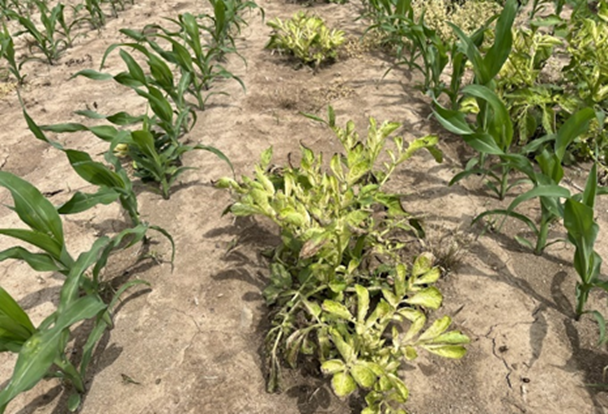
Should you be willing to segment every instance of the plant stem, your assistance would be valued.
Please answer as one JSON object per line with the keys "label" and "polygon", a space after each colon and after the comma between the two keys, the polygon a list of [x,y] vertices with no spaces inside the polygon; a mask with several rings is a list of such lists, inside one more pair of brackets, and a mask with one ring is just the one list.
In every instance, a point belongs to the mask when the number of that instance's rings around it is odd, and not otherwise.
{"label": "plant stem", "polygon": [[54,362],[59,368],[63,373],[67,379],[69,379],[79,393],[83,393],[86,392],[83,379],[72,363],[71,363],[62,357],[54,361]]}
{"label": "plant stem", "polygon": [[[543,218],[540,223],[539,230],[537,237],[537,241],[534,253],[539,256],[543,253],[545,246],[546,248],[549,225],[549,219]],[[544,211],[543,214],[544,216]]]}
{"label": "plant stem", "polygon": [[593,286],[589,284],[585,284],[577,283],[576,290],[577,303],[575,320],[579,321],[580,317],[584,312],[584,307],[587,301],[589,293],[592,287]]}

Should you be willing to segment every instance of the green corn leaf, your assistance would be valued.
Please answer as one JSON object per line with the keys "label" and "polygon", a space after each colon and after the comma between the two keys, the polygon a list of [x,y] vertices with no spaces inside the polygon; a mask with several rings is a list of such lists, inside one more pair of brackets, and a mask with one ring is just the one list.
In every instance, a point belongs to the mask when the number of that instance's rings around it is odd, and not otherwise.
{"label": "green corn leaf", "polygon": [[76,392],[71,395],[68,399],[67,405],[70,412],[75,412],[79,407],[81,403],[81,396],[80,394]]}
{"label": "green corn leaf", "polygon": [[442,107],[439,103],[435,101],[433,112],[436,118],[444,128],[453,133],[459,135],[471,135],[475,133],[470,127],[463,113],[459,111],[449,110]]}
{"label": "green corn leaf", "polygon": [[201,144],[196,145],[191,148],[195,149],[207,151],[212,153],[218,157],[218,158],[227,163],[231,170],[234,176],[234,168],[228,157],[221,151],[215,147]]}
{"label": "green corn leaf", "polygon": [[0,287],[0,338],[9,335],[13,338],[18,339],[24,342],[37,331],[36,330],[29,317],[7,291]]}
{"label": "green corn leaf", "polygon": [[598,346],[601,346],[605,345],[608,340],[608,336],[606,334],[606,322],[604,316],[598,311],[587,311],[584,313],[588,313],[592,315],[596,320],[598,324],[599,331],[599,335]]}
{"label": "green corn leaf", "polygon": [[595,204],[595,200],[597,195],[598,187],[597,169],[597,165],[598,164],[594,163],[588,176],[585,187],[582,197],[582,203],[589,207],[593,209]]}
{"label": "green corn leaf", "polygon": [[570,198],[570,191],[567,189],[558,185],[539,185],[523,194],[522,194],[515,198],[508,208],[508,211],[512,211],[520,204],[525,201],[539,197],[562,198]]}
{"label": "green corn leaf", "polygon": [[143,70],[140,66],[129,53],[122,49],[118,52],[125,63],[126,63],[128,71],[132,78],[143,85],[147,85],[147,80]]}
{"label": "green corn leaf", "polygon": [[72,76],[72,78],[76,77],[81,76],[94,80],[103,80],[101,81],[110,80],[114,77],[110,74],[104,73],[89,69],[85,69],[78,72]]}
{"label": "green corn leaf", "polygon": [[40,232],[24,229],[0,229],[0,234],[15,238],[26,242],[43,250],[57,260],[61,259],[62,250],[63,246],[56,240],[52,237]]}
{"label": "green corn leaf", "polygon": [[51,237],[55,240],[57,244],[63,245],[64,241],[62,223],[59,215],[52,204],[32,185],[28,182],[8,172],[0,171],[0,185],[8,189],[11,193],[14,203],[14,209],[22,221],[34,230]]}
{"label": "green corn leaf", "polygon": [[125,188],[125,184],[121,177],[102,164],[91,159],[90,155],[82,151],[70,150],[64,150],[67,156],[71,165],[79,176],[88,182],[95,185],[119,188]]}
{"label": "green corn leaf", "polygon": [[145,131],[136,131],[132,132],[131,136],[133,141],[137,146],[139,150],[149,158],[153,160],[156,165],[160,168],[161,162],[160,158],[155,146],[154,138],[151,132]]}
{"label": "green corn leaf", "polygon": [[525,224],[533,231],[535,235],[539,232],[537,227],[533,220],[527,217],[522,214],[509,210],[499,209],[495,209],[493,210],[489,210],[480,214],[473,219],[472,224],[473,224],[487,216],[494,215],[502,215],[510,217],[517,219],[521,221]]}
{"label": "green corn leaf", "polygon": [[574,140],[576,138],[586,132],[589,126],[589,122],[595,117],[595,113],[593,109],[589,107],[580,110],[571,116],[560,128],[557,133],[555,145],[555,153],[560,161],[563,160],[567,148]]}
{"label": "green corn leaf", "polygon": [[483,59],[483,64],[485,68],[485,72],[488,78],[484,79],[482,83],[486,84],[496,77],[511,53],[513,39],[512,32],[513,23],[517,14],[518,4],[517,0],[508,0],[505,5],[504,8],[497,21],[494,38],[494,43]]}
{"label": "green corn leaf", "polygon": [[590,271],[592,269],[593,259],[594,245],[599,231],[599,227],[594,219],[594,210],[590,207],[571,198],[566,200],[564,210],[564,226],[567,230],[569,240],[574,244],[576,248],[574,260],[574,266],[577,272],[586,284],[591,282],[593,275]]}
{"label": "green corn leaf", "polygon": [[74,194],[71,199],[57,208],[58,214],[66,215],[79,213],[87,210],[99,204],[108,205],[117,200],[121,195],[113,189],[108,187],[101,187],[97,193],[89,194],[78,192]]}
{"label": "green corn leaf", "polygon": [[8,403],[19,394],[32,388],[45,376],[55,360],[60,357],[61,351],[60,346],[65,337],[64,331],[74,324],[82,320],[91,318],[107,307],[99,298],[92,296],[86,296],[71,302],[61,311],[57,311],[57,320],[51,329],[37,332],[25,342],[19,354],[10,382],[0,393],[0,411],[5,410]]}
{"label": "green corn leaf", "polygon": [[477,151],[483,154],[497,155],[501,156],[504,155],[504,151],[499,147],[497,143],[492,136],[487,133],[480,132],[472,135],[463,136],[463,138],[467,144]]}
{"label": "green corn leaf", "polygon": [[96,280],[101,271],[105,266],[112,251],[118,247],[126,249],[141,241],[146,236],[148,229],[152,229],[161,233],[170,241],[172,248],[171,264],[173,262],[175,251],[175,247],[173,239],[170,234],[163,229],[157,226],[151,226],[144,224],[140,224],[134,227],[126,229],[122,231],[117,235],[101,244],[103,249],[103,250],[97,257],[94,263],[93,275]]}
{"label": "green corn leaf", "polygon": [[32,253],[21,247],[17,246],[17,247],[10,248],[0,252],[0,262],[9,259],[21,260],[27,263],[34,270],[42,272],[52,272],[61,271],[64,269],[58,265],[51,255],[40,253]]}
{"label": "green corn leaf", "polygon": [[513,136],[513,127],[510,115],[505,105],[495,92],[483,85],[469,85],[463,88],[463,93],[484,100],[489,103],[493,111],[493,115],[490,120],[490,129],[493,134],[493,138],[498,146],[502,151],[506,151],[510,147]]}
{"label": "green corn leaf", "polygon": [[59,315],[63,314],[66,309],[71,306],[74,301],[78,299],[82,279],[85,275],[86,270],[91,266],[98,261],[101,253],[111,241],[107,236],[96,239],[89,251],[81,253],[71,268],[62,287],[60,294],[60,299],[57,311]]}
{"label": "green corn leaf", "polygon": [[453,29],[460,41],[462,51],[473,65],[473,68],[477,81],[483,85],[489,83],[492,78],[489,73],[489,69],[483,59],[479,50],[472,39],[465,34],[459,27],[450,22],[446,23]]}

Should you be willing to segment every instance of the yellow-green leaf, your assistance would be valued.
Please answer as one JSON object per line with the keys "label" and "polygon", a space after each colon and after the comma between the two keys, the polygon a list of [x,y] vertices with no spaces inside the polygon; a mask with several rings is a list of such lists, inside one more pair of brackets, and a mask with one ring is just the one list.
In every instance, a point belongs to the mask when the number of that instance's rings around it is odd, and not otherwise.
{"label": "yellow-green leaf", "polygon": [[353,319],[352,315],[346,307],[341,303],[330,300],[325,300],[322,305],[323,310],[331,314],[332,315],[342,319],[349,320],[349,321]]}
{"label": "yellow-green leaf", "polygon": [[334,391],[338,397],[345,397],[349,395],[354,392],[357,387],[355,380],[346,372],[342,372],[335,374],[332,380],[332,387]]}
{"label": "yellow-green leaf", "polygon": [[457,359],[462,358],[466,354],[466,350],[463,346],[457,345],[442,345],[431,344],[427,345],[422,345],[423,348],[430,352],[446,358]]}
{"label": "yellow-green leaf", "polygon": [[351,369],[351,374],[359,386],[366,388],[372,387],[376,381],[376,376],[374,372],[368,367],[363,363],[356,363]]}
{"label": "yellow-green leaf", "polygon": [[443,297],[438,289],[434,287],[430,287],[420,291],[410,298],[405,301],[409,304],[421,306],[425,308],[434,310],[438,309],[441,305]]}
{"label": "yellow-green leaf", "polygon": [[367,314],[369,310],[369,305],[370,301],[369,292],[367,289],[360,285],[355,285],[355,288],[357,296],[357,322],[363,323]]}
{"label": "yellow-green leaf", "polygon": [[334,360],[329,360],[325,362],[321,365],[321,369],[324,374],[333,374],[344,371],[346,368],[346,366],[342,360],[338,359],[332,359]]}
{"label": "yellow-green leaf", "polygon": [[442,334],[448,329],[451,323],[451,319],[449,316],[445,316],[437,320],[432,324],[430,328],[425,331],[419,338],[418,341],[421,342],[430,341]]}

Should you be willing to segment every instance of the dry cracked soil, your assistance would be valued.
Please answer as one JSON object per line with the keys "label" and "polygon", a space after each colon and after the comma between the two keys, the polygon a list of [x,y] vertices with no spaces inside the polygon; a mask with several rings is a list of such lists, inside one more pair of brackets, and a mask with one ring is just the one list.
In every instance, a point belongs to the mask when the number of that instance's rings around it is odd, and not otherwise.
{"label": "dry cracked soil", "polygon": [[[275,164],[286,164],[289,153],[297,153],[300,143],[329,155],[339,150],[339,143],[326,128],[302,116],[300,112],[324,113],[327,104],[334,106],[340,124],[351,118],[363,132],[369,116],[403,123],[398,132],[408,140],[428,134],[438,134],[446,158],[440,165],[428,154],[419,154],[396,173],[390,188],[405,194],[404,208],[423,217],[429,235],[423,246],[442,256],[456,244],[462,249],[458,268],[444,277],[439,285],[446,298],[438,314],[452,316],[455,326],[471,337],[467,355],[459,362],[422,355],[401,370],[412,393],[406,407],[411,414],[599,414],[607,412],[608,397],[603,389],[587,386],[602,382],[608,356],[605,347],[597,347],[598,329],[591,317],[574,320],[574,289],[577,277],[571,265],[573,249],[559,242],[539,257],[518,247],[512,236],[525,230],[510,221],[499,231],[484,231],[483,225],[470,226],[473,216],[499,204],[484,189],[480,178],[472,178],[451,187],[447,184],[471,154],[457,137],[451,136],[430,119],[430,101],[415,88],[419,76],[396,68],[383,77],[391,62],[385,54],[358,43],[366,25],[357,20],[360,4],[296,4],[280,0],[259,0],[268,18],[287,18],[302,8],[323,17],[329,25],[346,31],[350,46],[334,64],[318,69],[298,68],[291,59],[263,49],[270,32],[258,12],[251,12],[236,45],[246,61],[232,57],[227,66],[244,81],[246,91],[229,79],[216,86],[230,95],[213,97],[187,139],[215,145],[228,155],[238,175],[251,173],[261,151],[273,145]],[[145,279],[152,287],[130,292],[115,314],[115,328],[103,337],[87,377],[88,391],[80,412],[84,414],[270,414],[357,413],[357,400],[342,401],[333,395],[328,382],[314,366],[285,371],[282,393],[266,393],[262,349],[268,313],[260,293],[267,280],[267,263],[259,252],[277,243],[277,229],[262,220],[235,219],[221,213],[231,200],[230,193],[213,188],[211,181],[231,173],[227,165],[207,152],[187,153],[184,163],[198,168],[183,175],[168,201],[136,182],[143,219],[168,229],[176,240],[177,252],[173,270],[168,262],[170,247],[162,238],[154,237],[150,257],[139,261],[137,247],[113,257],[104,278]],[[144,103],[133,92],[114,83],[70,77],[79,70],[98,67],[108,45],[125,40],[118,29],[139,28],[185,12],[198,13],[208,6],[202,1],[138,0],[100,30],[79,38],[54,67],[32,61],[24,66],[29,82],[20,92],[29,114],[40,124],[82,121],[73,111],[89,108],[105,113],[145,111]],[[66,201],[75,190],[94,190],[74,173],[62,153],[35,139],[26,126],[16,92],[7,87],[0,101],[0,167],[35,184],[55,205]],[[52,274],[36,273],[23,263],[6,261],[0,266],[0,282],[39,322],[55,308],[62,279]],[[83,252],[97,236],[116,234],[127,222],[115,204],[65,218],[64,224],[70,251]],[[9,414],[57,414],[66,412],[67,394],[58,380],[47,380],[11,402]],[[106,144],[85,133],[56,136],[64,145],[101,155]],[[0,358],[0,386],[6,385],[16,359],[13,355],[2,354]],[[568,170],[568,182],[574,189],[584,184],[584,167]],[[12,210],[1,208],[1,228],[21,225]],[[118,53],[111,54],[104,69],[114,74],[124,69]],[[602,229],[608,228],[608,203],[600,200],[598,220]],[[606,311],[606,294],[592,295],[589,307]],[[608,258],[606,234],[599,234],[598,252]],[[83,327],[76,329],[74,350],[83,339]],[[11,204],[9,192],[1,190],[0,203]],[[538,214],[535,203],[524,206],[533,214]],[[0,248],[11,246],[10,240],[0,238]],[[554,237],[563,236],[563,229],[554,228]]]}

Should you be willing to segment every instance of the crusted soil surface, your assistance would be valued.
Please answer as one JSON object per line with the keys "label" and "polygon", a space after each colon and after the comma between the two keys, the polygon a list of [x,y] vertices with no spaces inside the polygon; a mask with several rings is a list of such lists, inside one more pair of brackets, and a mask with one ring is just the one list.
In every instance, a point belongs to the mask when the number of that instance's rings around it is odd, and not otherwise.
{"label": "crusted soil surface", "polygon": [[[391,58],[357,43],[366,26],[356,19],[359,5],[314,4],[310,7],[281,0],[259,0],[268,18],[287,18],[300,9],[323,16],[331,26],[343,29],[352,42],[335,64],[318,69],[298,68],[290,58],[264,50],[270,31],[257,12],[250,13],[237,45],[246,62],[232,57],[227,66],[244,81],[246,91],[229,79],[216,86],[228,96],[214,96],[187,139],[219,147],[231,160],[238,175],[251,173],[261,151],[272,145],[276,165],[286,164],[289,153],[298,153],[300,143],[329,155],[341,149],[338,141],[326,128],[302,116],[300,112],[324,113],[327,103],[335,107],[339,124],[352,118],[364,134],[368,116],[403,123],[399,132],[408,140],[431,133],[439,135],[445,161],[439,165],[429,154],[420,153],[398,171],[389,185],[405,195],[404,208],[423,217],[429,236],[420,247],[445,258],[454,242],[462,249],[458,267],[439,282],[446,301],[436,315],[451,315],[455,326],[471,336],[467,355],[457,362],[425,355],[402,367],[411,395],[406,407],[413,414],[598,414],[607,412],[608,396],[602,389],[585,386],[603,381],[602,374],[608,363],[606,348],[597,346],[597,326],[589,316],[574,320],[575,271],[570,264],[574,249],[558,242],[539,257],[521,249],[512,238],[525,229],[509,221],[498,231],[485,231],[482,225],[470,226],[472,219],[488,208],[508,204],[493,199],[476,177],[449,188],[448,181],[466,163],[468,151],[457,137],[449,135],[430,119],[430,101],[416,89],[417,75],[396,68],[384,77]],[[145,279],[152,287],[128,294],[115,315],[115,328],[102,339],[87,378],[88,391],[80,412],[84,414],[237,414],[358,413],[361,408],[356,398],[344,402],[333,395],[328,382],[314,366],[284,371],[283,393],[269,395],[265,389],[265,368],[262,351],[268,314],[261,295],[267,279],[267,263],[259,252],[278,243],[277,229],[265,221],[237,220],[221,213],[231,200],[230,193],[213,188],[211,181],[231,173],[227,165],[206,151],[187,154],[185,163],[198,168],[184,174],[167,202],[140,183],[136,183],[143,219],[167,229],[175,239],[177,251],[173,272],[169,263],[170,247],[163,238],[154,236],[150,258],[138,260],[138,247],[114,256],[104,278]],[[122,111],[141,114],[145,105],[133,92],[114,83],[70,77],[79,70],[98,67],[108,45],[123,40],[119,28],[138,29],[188,11],[196,14],[206,7],[204,1],[138,0],[100,30],[87,32],[53,67],[32,61],[24,66],[29,81],[20,94],[29,113],[40,124],[83,121],[72,111],[90,108],[106,114]],[[75,174],[62,153],[35,139],[27,128],[15,89],[3,84],[0,102],[0,167],[35,184],[55,205],[66,201],[75,190],[94,190]],[[54,310],[62,280],[57,275],[37,273],[24,264],[6,261],[0,266],[0,282],[33,316],[35,325]],[[71,252],[86,251],[97,235],[113,235],[127,224],[117,204],[66,217],[64,225]],[[10,403],[8,414],[65,414],[68,395],[59,381],[44,381]],[[55,137],[68,146],[101,155],[107,144],[85,133]],[[0,386],[6,385],[16,357],[0,354]],[[0,227],[20,226],[17,216],[6,208],[0,210]],[[104,70],[116,74],[124,68],[117,53],[111,54]],[[608,202],[600,200],[598,220],[602,229],[608,228]],[[606,296],[597,294],[591,297],[588,308],[606,311]],[[573,189],[585,182],[573,169],[567,173]],[[608,257],[605,232],[596,247],[602,256]],[[0,203],[11,204],[9,192],[1,190]],[[9,239],[0,238],[0,248],[11,246]],[[80,328],[75,333],[77,343],[85,340]],[[553,237],[564,237],[563,230],[555,227]],[[530,203],[527,212],[538,213],[536,204]]]}

